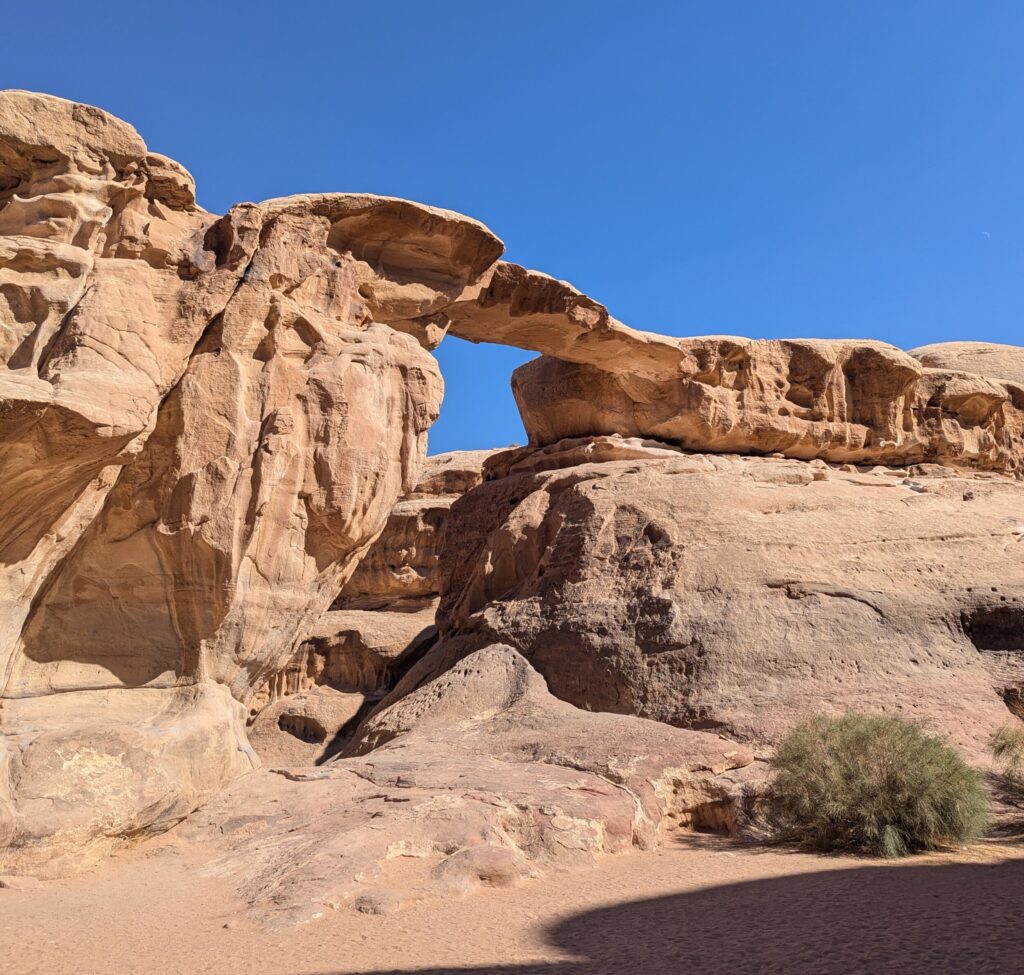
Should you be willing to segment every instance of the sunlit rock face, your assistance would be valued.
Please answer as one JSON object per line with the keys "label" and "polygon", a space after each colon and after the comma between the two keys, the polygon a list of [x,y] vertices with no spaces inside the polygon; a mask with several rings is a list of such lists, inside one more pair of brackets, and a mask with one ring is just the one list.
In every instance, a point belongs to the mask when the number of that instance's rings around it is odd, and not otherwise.
{"label": "sunlit rock face", "polygon": [[630,716],[588,713],[554,697],[528,662],[508,646],[492,645],[478,651],[429,683],[369,719],[347,753],[320,766],[259,772],[236,784],[201,811],[187,827],[187,839],[210,858],[217,873],[230,877],[252,920],[274,928],[310,922],[335,909],[385,913],[440,896],[464,896],[483,887],[507,887],[549,871],[584,867],[610,854],[652,848],[678,828],[727,829],[733,825],[742,779],[754,763],[750,749],[714,734],[684,730]]}
{"label": "sunlit rock face", "polygon": [[450,332],[475,342],[495,341],[541,352],[542,356],[518,368],[513,376],[513,390],[531,443],[542,447],[566,438],[607,435],[656,439],[698,452],[782,455],[798,459],[861,464],[938,463],[949,467],[1017,473],[1024,469],[1024,390],[1020,348],[987,346],[984,356],[962,351],[969,345],[927,347],[909,354],[882,342],[846,340],[756,340],[727,336],[679,338],[634,330],[613,318],[605,307],[565,282],[501,261],[443,312]]}
{"label": "sunlit rock face", "polygon": [[678,368],[670,377],[652,377],[544,356],[516,369],[512,385],[531,443],[544,446],[568,438],[599,434],[654,438],[694,451],[761,455],[775,453],[802,460],[821,459],[835,463],[900,465],[934,463],[957,468],[1015,473],[1024,470],[1024,386],[1005,379],[928,366],[892,346],[864,341],[761,341],[727,338],[678,339]]}
{"label": "sunlit rock face", "polygon": [[443,585],[438,617],[439,641],[404,677],[385,704],[399,700],[467,655],[500,639],[526,657],[558,698],[587,710],[636,715],[689,729],[712,730],[766,751],[796,721],[808,713],[881,710],[925,721],[981,764],[987,763],[987,740],[996,729],[1024,714],[1024,483],[1006,474],[962,471],[937,465],[866,468],[780,458],[690,453],[651,441],[593,436],[493,455],[485,466],[485,481],[453,505],[440,562]]}
{"label": "sunlit rock face", "polygon": [[[350,195],[300,197],[238,206],[221,218],[197,206],[191,177],[177,164],[151,153],[133,128],[93,108],[46,96],[6,91],[0,99],[0,467],[5,489],[0,502],[0,662],[4,703],[0,819],[4,869],[65,869],[98,856],[125,834],[166,827],[253,763],[244,732],[245,703],[260,680],[287,660],[304,631],[323,613],[383,526],[397,498],[415,484],[443,387],[429,352],[429,317],[496,260],[502,244],[476,221],[402,201]],[[78,757],[57,777],[40,770],[67,740]],[[176,770],[155,802],[149,784],[170,763]],[[179,737],[173,758],[158,733],[170,723]],[[33,815],[39,801],[54,806],[46,817]]]}
{"label": "sunlit rock face", "polygon": [[992,380],[1004,381],[1024,390],[1024,347],[982,342],[949,342],[929,345],[910,350],[910,354],[928,367],[976,374]]}
{"label": "sunlit rock face", "polygon": [[439,558],[450,509],[460,496],[482,481],[482,465],[492,451],[454,451],[426,458],[417,482],[393,507],[382,532],[372,544],[327,611],[314,622],[284,666],[262,679],[249,701],[250,743],[266,763],[287,755],[290,764],[313,764],[339,752],[352,738],[361,720],[436,639],[435,615],[441,584]]}

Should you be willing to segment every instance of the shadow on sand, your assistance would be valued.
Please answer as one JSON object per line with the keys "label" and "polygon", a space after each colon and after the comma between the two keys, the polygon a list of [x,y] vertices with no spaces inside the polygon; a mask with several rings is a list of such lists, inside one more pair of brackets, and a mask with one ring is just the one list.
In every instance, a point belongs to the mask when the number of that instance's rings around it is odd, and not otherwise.
{"label": "shadow on sand", "polygon": [[1024,860],[993,863],[868,866],[747,882],[623,904],[579,914],[550,928],[548,941],[576,960],[539,964],[376,971],[383,975],[616,975],[736,975],[740,973],[772,973],[828,975],[832,973],[894,973],[918,975],[1024,972]]}

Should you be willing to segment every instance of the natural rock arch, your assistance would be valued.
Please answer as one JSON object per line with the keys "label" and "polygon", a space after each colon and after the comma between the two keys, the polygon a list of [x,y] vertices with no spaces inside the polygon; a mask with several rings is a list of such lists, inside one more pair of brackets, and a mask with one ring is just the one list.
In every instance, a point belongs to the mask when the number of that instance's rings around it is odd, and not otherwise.
{"label": "natural rock arch", "polygon": [[[192,178],[178,163],[151,152],[133,128],[97,109],[45,95],[0,92],[0,647],[0,865],[57,872],[91,861],[127,837],[167,828],[252,765],[244,711],[258,685],[281,670],[379,535],[398,497],[414,489],[441,400],[442,380],[430,350],[447,332],[474,342],[498,342],[543,353],[514,374],[513,385],[533,447],[604,435],[647,438],[685,450],[864,464],[936,463],[963,469],[1019,474],[1024,462],[1024,393],[1019,374],[961,372],[933,348],[917,358],[881,343],[672,338],[630,329],[569,284],[499,260],[504,246],[490,230],[471,218],[400,199],[329,193],[238,205],[220,217],[197,206]],[[590,442],[564,448],[587,455],[652,448]]]}

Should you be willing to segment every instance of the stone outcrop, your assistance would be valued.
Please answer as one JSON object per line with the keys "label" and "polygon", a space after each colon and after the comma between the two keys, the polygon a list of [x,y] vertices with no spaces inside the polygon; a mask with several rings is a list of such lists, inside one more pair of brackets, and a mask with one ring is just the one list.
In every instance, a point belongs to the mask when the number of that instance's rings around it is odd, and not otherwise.
{"label": "stone outcrop", "polygon": [[599,437],[497,454],[487,461],[487,480],[454,505],[441,564],[445,586],[438,618],[442,638],[392,693],[393,701],[468,654],[501,638],[529,659],[558,698],[588,710],[640,715],[682,727],[709,729],[764,747],[807,712],[884,709],[928,721],[976,758],[982,756],[989,733],[1011,719],[1024,691],[1024,485],[1004,475],[964,473],[945,468],[842,470],[818,461],[688,454],[659,444]]}
{"label": "stone outcrop", "polygon": [[481,483],[483,464],[493,451],[453,451],[427,458],[418,482],[393,508],[382,533],[363,558],[334,601],[332,609],[395,609],[403,605],[415,606],[437,598],[440,588],[438,569],[443,531],[451,505],[464,493]]}
{"label": "stone outcrop", "polygon": [[[310,196],[239,205],[221,218],[197,207],[192,180],[180,166],[150,152],[132,128],[98,110],[49,97],[8,91],[0,96],[0,428],[0,473],[7,487],[0,502],[2,741],[0,748],[0,834],[9,841],[0,857],[9,872],[79,857],[85,863],[128,835],[165,827],[168,817],[142,793],[108,802],[119,781],[158,775],[168,761],[161,747],[107,750],[107,730],[89,695],[103,695],[108,726],[152,740],[148,729],[172,722],[204,771],[195,788],[169,774],[167,806],[182,815],[252,764],[240,718],[255,688],[289,660],[384,526],[395,500],[414,486],[443,390],[423,318],[432,315],[494,263],[502,244],[480,224],[455,214],[392,199],[353,195]],[[49,749],[97,750],[110,776],[72,762],[63,782],[37,788],[44,750],[32,744],[45,733]],[[56,803],[45,828],[29,815],[29,798]],[[226,750],[217,762],[201,760],[217,722]],[[63,795],[76,795],[76,813],[62,816]],[[201,699],[203,717],[181,717]]]}
{"label": "stone outcrop", "polygon": [[1017,382],[1021,366],[983,373],[942,359],[921,360],[884,343],[867,341],[763,340],[715,336],[680,339],[634,330],[614,319],[603,306],[562,281],[501,262],[444,311],[449,332],[471,341],[499,342],[544,353],[515,372],[512,386],[532,445],[547,445],[565,438],[611,434],[663,440],[693,451],[764,454],[779,452],[789,457],[866,464],[940,463],[958,467],[1016,472],[1024,469],[1024,389]]}
{"label": "stone outcrop", "polygon": [[264,764],[289,766],[312,765],[339,752],[354,731],[369,702],[364,693],[339,691],[329,684],[319,684],[294,694],[278,697],[258,710],[248,729],[249,742]]}
{"label": "stone outcrop", "polygon": [[733,820],[737,778],[753,760],[749,750],[712,734],[677,729],[635,717],[587,713],[554,698],[528,663],[510,647],[487,646],[366,723],[351,755],[316,768],[261,772],[247,777],[199,813],[184,833],[211,856],[210,871],[231,877],[256,919],[275,926],[306,922],[339,907],[380,914],[431,896],[463,894],[481,886],[506,886],[551,869],[585,865],[603,854],[654,846],[664,832],[682,826],[729,827]]}
{"label": "stone outcrop", "polygon": [[219,792],[222,787],[250,769],[241,706],[222,685],[204,682],[177,689],[111,689],[4,701],[0,757],[6,795],[0,796],[0,861],[9,872],[49,877],[74,873],[124,843],[169,829]]}
{"label": "stone outcrop", "polygon": [[934,463],[969,469],[1017,472],[1024,470],[1024,389],[1007,382],[955,371],[926,368],[906,353],[882,343],[859,341],[760,341],[730,338],[678,339],[679,371],[668,380],[607,370],[545,356],[517,368],[512,387],[532,445],[548,445],[563,439],[600,434],[659,439],[692,451],[764,455],[774,453],[805,460],[820,459],[835,463],[900,465]]}
{"label": "stone outcrop", "polygon": [[977,374],[990,379],[1008,382],[1024,390],[1024,347],[978,342],[950,342],[929,345],[910,350],[909,354],[916,358],[928,367]]}

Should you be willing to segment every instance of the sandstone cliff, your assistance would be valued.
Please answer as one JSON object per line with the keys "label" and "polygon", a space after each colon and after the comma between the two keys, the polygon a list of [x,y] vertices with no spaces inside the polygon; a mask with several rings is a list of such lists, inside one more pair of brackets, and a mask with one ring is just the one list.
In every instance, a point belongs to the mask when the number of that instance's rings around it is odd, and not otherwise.
{"label": "sandstone cliff", "polygon": [[[443,390],[435,362],[414,337],[408,320],[432,314],[494,262],[502,245],[488,230],[467,218],[402,201],[351,195],[303,197],[237,206],[222,218],[198,208],[191,179],[179,165],[150,153],[134,129],[100,111],[47,96],[8,91],[0,96],[0,296],[3,300],[0,351],[0,470],[7,488],[0,503],[2,732],[0,759],[0,838],[5,868],[57,869],[97,856],[125,835],[173,823],[252,763],[240,716],[255,687],[289,659],[304,632],[321,616],[383,526],[397,497],[414,486]],[[161,740],[168,727],[176,728],[178,765],[154,799],[149,782],[170,761]],[[74,752],[59,781],[49,777],[50,755]],[[223,742],[212,761],[210,738]]]}

